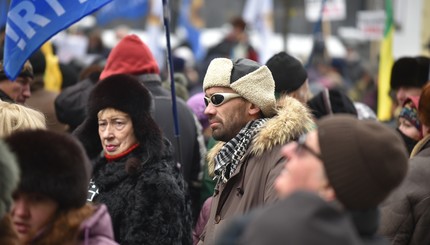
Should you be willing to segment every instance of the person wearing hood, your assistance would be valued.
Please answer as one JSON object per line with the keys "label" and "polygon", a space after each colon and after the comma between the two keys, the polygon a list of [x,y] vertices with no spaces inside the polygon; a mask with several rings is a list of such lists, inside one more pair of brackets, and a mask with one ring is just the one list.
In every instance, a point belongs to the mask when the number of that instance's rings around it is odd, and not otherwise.
{"label": "person wearing hood", "polygon": [[173,149],[170,142],[164,137],[159,127],[151,115],[152,99],[150,92],[135,77],[130,75],[119,74],[109,76],[97,83],[90,95],[87,109],[88,115],[85,121],[74,131],[74,135],[83,143],[89,157],[94,160],[94,167],[91,182],[88,188],[88,201],[105,204],[111,214],[115,238],[119,244],[147,244],[168,245],[191,244],[191,230],[192,220],[186,184],[178,166],[174,159]]}
{"label": "person wearing hood", "polygon": [[289,97],[277,109],[275,95],[275,84],[271,72],[267,67],[249,59],[242,58],[234,60],[223,58],[216,58],[211,61],[205,76],[203,84],[206,104],[205,114],[208,116],[213,138],[219,141],[208,153],[209,167],[209,173],[215,176],[217,182],[213,196],[209,218],[200,239],[199,244],[212,244],[222,228],[234,215],[244,214],[257,207],[269,204],[277,200],[273,185],[275,179],[281,171],[284,158],[279,152],[280,148],[286,143],[296,139],[302,134],[310,130],[313,126],[313,122],[307,108],[297,100]]}
{"label": "person wearing hood", "polygon": [[118,244],[113,240],[113,231],[110,217],[106,206],[86,204],[87,191],[91,170],[91,164],[79,142],[70,135],[39,129],[16,132],[5,138],[5,142],[16,156],[21,172],[19,184],[13,195],[13,202],[10,213],[14,229],[17,231],[20,244],[30,244],[34,245],[51,244],[78,245],[88,244],[95,245],[114,245]]}

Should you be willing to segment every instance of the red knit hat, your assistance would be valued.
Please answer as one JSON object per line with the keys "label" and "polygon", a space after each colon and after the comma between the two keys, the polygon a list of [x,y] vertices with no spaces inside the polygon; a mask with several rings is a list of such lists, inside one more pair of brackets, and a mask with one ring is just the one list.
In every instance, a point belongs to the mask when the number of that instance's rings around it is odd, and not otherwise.
{"label": "red knit hat", "polygon": [[131,34],[123,38],[111,51],[108,58],[104,69],[100,76],[100,80],[102,80],[109,76],[117,74],[129,74],[133,75],[148,74],[159,74],[159,69],[158,65],[149,48],[137,35]]}

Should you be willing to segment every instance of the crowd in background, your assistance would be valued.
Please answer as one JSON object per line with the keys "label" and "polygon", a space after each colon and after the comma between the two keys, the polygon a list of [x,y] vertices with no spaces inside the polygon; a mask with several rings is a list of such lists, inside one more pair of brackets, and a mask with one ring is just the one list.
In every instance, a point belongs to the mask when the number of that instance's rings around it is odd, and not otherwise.
{"label": "crowd in background", "polygon": [[[116,44],[111,50],[104,45],[99,30],[72,30],[77,43],[86,43],[78,57],[67,52],[74,39],[60,38],[49,43],[52,50],[38,49],[24,65],[16,81],[9,81],[0,61],[0,244],[338,244],[425,244],[430,242],[429,165],[430,113],[429,56],[404,56],[395,61],[391,73],[392,121],[380,122],[376,118],[378,82],[373,76],[375,68],[369,67],[352,48],[345,59],[331,59],[322,53],[316,53],[308,68],[303,61],[284,52],[276,53],[264,64],[258,64],[258,54],[248,39],[245,22],[238,17],[231,21],[231,30],[221,42],[207,50],[204,60],[197,62],[188,44],[182,43],[173,49],[174,82],[170,83],[166,64],[158,64],[147,44],[134,34],[118,28]],[[171,85],[175,85],[176,97],[172,98]],[[56,63],[58,73],[52,72]]]}

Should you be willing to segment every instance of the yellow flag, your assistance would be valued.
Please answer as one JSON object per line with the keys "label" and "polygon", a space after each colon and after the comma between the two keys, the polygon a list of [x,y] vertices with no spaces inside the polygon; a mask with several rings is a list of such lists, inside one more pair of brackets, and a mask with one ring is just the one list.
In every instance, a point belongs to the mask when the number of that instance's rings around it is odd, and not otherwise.
{"label": "yellow flag", "polygon": [[46,63],[46,68],[44,77],[45,89],[50,91],[59,92],[61,91],[62,81],[62,74],[59,67],[59,63],[58,58],[54,55],[53,50],[52,44],[49,41],[42,45],[41,50],[44,55],[45,55]]}
{"label": "yellow flag", "polygon": [[390,96],[389,97],[390,88],[391,70],[394,62],[392,52],[393,35],[394,31],[393,18],[392,4],[391,0],[385,0],[386,12],[386,20],[385,24],[384,37],[381,43],[380,52],[379,70],[378,79],[378,95],[377,114],[379,121],[387,121],[391,119],[392,113],[392,102]]}

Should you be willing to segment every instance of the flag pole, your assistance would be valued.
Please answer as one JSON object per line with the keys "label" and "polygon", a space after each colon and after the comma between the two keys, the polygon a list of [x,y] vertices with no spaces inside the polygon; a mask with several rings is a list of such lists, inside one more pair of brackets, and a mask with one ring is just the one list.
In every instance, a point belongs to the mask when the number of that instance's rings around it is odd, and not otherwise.
{"label": "flag pole", "polygon": [[179,128],[179,124],[177,110],[176,93],[175,89],[174,72],[172,57],[170,37],[170,10],[168,0],[162,0],[163,6],[163,20],[165,28],[167,56],[168,70],[169,77],[170,81],[171,92],[172,102],[172,109],[174,124],[175,133],[175,137],[177,145],[177,154],[179,157],[178,161],[182,164],[182,154],[181,148]]}

